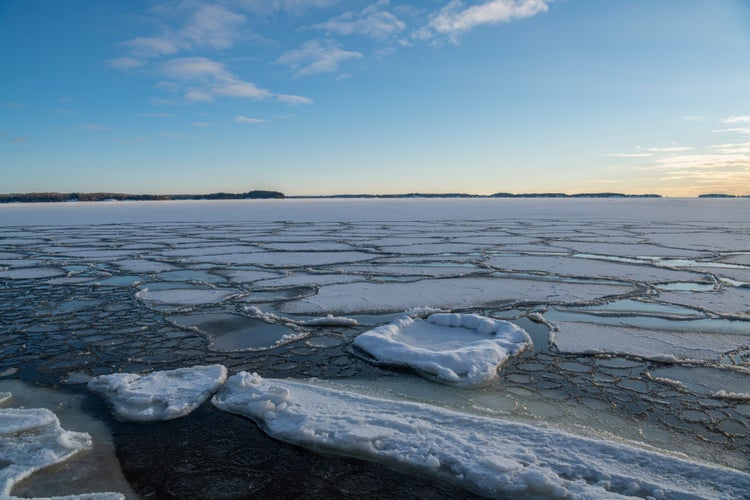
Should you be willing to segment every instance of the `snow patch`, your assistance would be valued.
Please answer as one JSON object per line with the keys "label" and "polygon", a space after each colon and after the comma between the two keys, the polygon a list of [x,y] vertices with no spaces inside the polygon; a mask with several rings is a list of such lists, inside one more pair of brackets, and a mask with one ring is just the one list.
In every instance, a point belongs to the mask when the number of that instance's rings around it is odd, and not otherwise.
{"label": "snow patch", "polygon": [[124,419],[140,421],[154,421],[169,420],[187,415],[198,407],[207,399],[227,380],[227,369],[221,365],[207,365],[152,373],[145,375],[118,373],[96,377],[88,383],[89,390],[103,395],[112,405],[117,416]]}
{"label": "snow patch", "polygon": [[305,326],[352,326],[358,326],[359,322],[355,319],[346,317],[339,317],[329,314],[328,316],[316,318],[302,322]]}
{"label": "snow patch", "polygon": [[354,345],[373,356],[380,363],[410,367],[421,373],[445,383],[463,386],[486,383],[496,377],[498,368],[511,356],[516,355],[532,345],[531,338],[523,329],[509,322],[471,314],[457,314],[440,313],[430,315],[426,320],[416,319],[406,316],[359,335],[354,341]]}

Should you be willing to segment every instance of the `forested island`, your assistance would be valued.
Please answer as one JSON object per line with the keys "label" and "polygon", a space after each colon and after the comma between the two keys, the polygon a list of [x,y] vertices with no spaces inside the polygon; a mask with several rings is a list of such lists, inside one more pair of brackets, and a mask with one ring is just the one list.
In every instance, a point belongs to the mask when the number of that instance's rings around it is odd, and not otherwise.
{"label": "forested island", "polygon": [[[0,203],[34,203],[57,202],[91,202],[114,201],[158,201],[181,200],[231,200],[254,199],[351,199],[355,198],[374,199],[434,198],[663,198],[658,194],[630,194],[610,192],[569,194],[565,193],[522,193],[518,194],[503,192],[487,195],[481,195],[462,193],[415,193],[393,194],[348,194],[326,195],[304,195],[286,196],[282,192],[266,190],[253,190],[243,193],[228,193],[222,192],[206,194],[130,194],[105,192],[87,193],[70,193],[48,192],[0,194]],[[697,198],[746,198],[750,195],[710,194],[699,194]]]}
{"label": "forested island", "polygon": [[284,194],[276,191],[258,190],[254,190],[244,193],[224,193],[224,192],[205,194],[132,194],[101,192],[91,193],[63,193],[55,192],[0,194],[0,203],[30,203],[53,202],[87,202],[110,201],[154,201],[177,200],[225,200],[248,199],[280,199],[285,198]]}

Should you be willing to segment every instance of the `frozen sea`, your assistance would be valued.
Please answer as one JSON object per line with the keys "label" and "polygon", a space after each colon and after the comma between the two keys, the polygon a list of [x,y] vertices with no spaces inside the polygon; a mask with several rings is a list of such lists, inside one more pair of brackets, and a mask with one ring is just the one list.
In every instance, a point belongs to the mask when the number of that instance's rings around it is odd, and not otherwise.
{"label": "frozen sea", "polygon": [[390,200],[281,200],[36,204],[0,205],[0,497],[159,498],[468,498],[473,496],[500,498],[750,498],[750,199],[394,199]]}

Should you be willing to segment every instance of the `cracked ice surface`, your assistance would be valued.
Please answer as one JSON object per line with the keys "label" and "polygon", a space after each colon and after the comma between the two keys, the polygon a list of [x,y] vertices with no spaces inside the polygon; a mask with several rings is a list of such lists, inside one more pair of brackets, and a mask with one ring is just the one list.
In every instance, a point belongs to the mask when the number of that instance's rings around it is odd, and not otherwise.
{"label": "cracked ice surface", "polygon": [[[364,395],[381,394],[446,407],[458,400],[460,411],[615,441],[630,440],[750,473],[750,407],[746,386],[750,363],[750,204],[745,200],[364,200],[86,204],[0,206],[0,331],[3,341],[0,376],[49,387],[63,396],[91,378],[118,372],[143,374],[218,363],[232,372],[255,371],[266,377],[360,381]],[[507,359],[487,385],[458,388],[427,381],[408,372],[369,362],[352,344],[358,335],[390,323],[405,313],[420,321],[437,310],[512,321],[531,335],[535,346]],[[262,469],[243,476],[232,472],[260,466],[230,438],[222,443],[234,452],[208,454],[217,444],[208,431],[216,412],[204,404],[187,418],[137,426],[142,430],[169,425],[191,427],[198,452],[165,465],[156,451],[135,444],[135,434],[120,443],[126,474],[146,497],[163,485],[212,485],[203,496],[231,496],[230,485],[246,477],[242,492],[274,497],[273,485],[294,470],[321,491],[348,483],[383,488],[383,482],[362,475],[345,478],[328,472],[354,467],[353,462],[330,462],[319,468],[319,458],[267,458]],[[390,496],[386,490],[353,489],[355,496]],[[457,496],[444,483],[434,487],[430,496]],[[108,409],[95,398],[98,407],[89,411],[112,422]],[[180,449],[179,439],[165,434]]]}

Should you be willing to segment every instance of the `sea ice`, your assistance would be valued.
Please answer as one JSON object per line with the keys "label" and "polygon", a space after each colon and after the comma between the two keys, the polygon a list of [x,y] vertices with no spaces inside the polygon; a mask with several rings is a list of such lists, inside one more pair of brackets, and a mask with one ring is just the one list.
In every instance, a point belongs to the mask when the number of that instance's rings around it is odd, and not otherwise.
{"label": "sea ice", "polygon": [[209,365],[155,372],[145,375],[118,373],[96,377],[88,383],[89,390],[101,394],[112,404],[114,411],[120,418],[141,421],[153,421],[168,420],[184,416],[196,409],[224,383],[227,377],[227,369],[221,365]]}
{"label": "sea ice", "polygon": [[750,337],[743,335],[681,331],[669,331],[658,329],[650,329],[581,322],[554,322],[559,330],[552,335],[552,342],[560,352],[586,354],[606,353],[638,356],[647,359],[666,361],[718,361],[723,354],[747,343]]}
{"label": "sea ice", "polygon": [[242,372],[230,378],[212,401],[218,408],[252,418],[270,435],[279,440],[314,449],[362,458],[445,478],[483,495],[511,494],[539,497],[612,498],[624,496],[663,498],[741,498],[750,490],[750,475],[736,470],[717,467],[627,445],[577,436],[560,431],[465,414],[420,403],[385,400],[321,387],[308,383],[262,378],[256,374]]}
{"label": "sea ice", "polygon": [[145,288],[135,294],[137,298],[143,301],[159,304],[180,305],[186,306],[217,303],[239,294],[238,290],[212,289],[200,289],[196,288],[188,289],[174,289],[152,290]]}
{"label": "sea ice", "polygon": [[486,383],[496,377],[498,368],[511,356],[518,354],[532,345],[531,339],[523,329],[509,322],[471,314],[445,314],[431,314],[426,320],[416,319],[406,316],[359,335],[352,344],[369,353],[380,363],[410,367],[421,373],[443,382],[458,385],[470,385]]}
{"label": "sea ice", "polygon": [[51,268],[38,267],[36,268],[19,268],[2,271],[0,271],[0,279],[34,279],[54,277],[64,275],[65,273],[59,269]]}
{"label": "sea ice", "polygon": [[173,316],[165,318],[177,326],[196,330],[207,336],[210,342],[209,350],[219,352],[261,351],[271,349],[300,339],[307,336],[310,332],[294,330],[291,326],[292,322],[276,315],[264,313],[255,307],[249,306],[244,309],[257,317],[257,319],[235,314],[209,314]]}
{"label": "sea ice", "polygon": [[[6,408],[0,410],[0,464],[0,497],[5,498],[12,498],[11,491],[18,482],[35,472],[56,463],[64,462],[76,454],[92,447],[91,437],[85,433],[64,430],[55,414],[49,410],[41,408],[27,409]],[[75,498],[98,500],[122,499],[125,497],[118,493],[95,493],[84,495],[76,495]]]}
{"label": "sea ice", "polygon": [[450,309],[505,303],[525,302],[556,303],[585,302],[608,296],[616,296],[626,294],[634,290],[633,286],[595,283],[546,282],[538,280],[486,277],[466,277],[462,278],[429,279],[405,283],[394,282],[382,283],[347,283],[322,286],[316,295],[280,305],[282,312],[311,314],[326,313],[341,313],[350,314],[368,312],[402,311],[407,308],[425,306]]}

